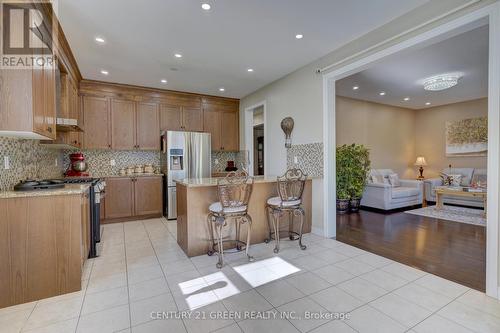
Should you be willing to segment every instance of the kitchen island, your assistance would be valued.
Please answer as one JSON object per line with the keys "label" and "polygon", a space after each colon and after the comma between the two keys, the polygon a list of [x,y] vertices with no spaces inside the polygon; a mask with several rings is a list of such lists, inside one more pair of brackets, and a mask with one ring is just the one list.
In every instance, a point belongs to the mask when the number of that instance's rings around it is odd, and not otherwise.
{"label": "kitchen island", "polygon": [[[207,223],[208,208],[211,203],[218,201],[217,186],[217,178],[204,178],[200,179],[185,179],[176,181],[177,201],[177,242],[186,254],[190,257],[206,254],[211,244],[208,222]],[[251,245],[263,242],[268,236],[269,231],[265,207],[267,199],[274,196],[278,196],[276,182],[276,177],[261,177],[254,177],[253,190],[249,204],[248,211],[253,221],[251,239]],[[311,232],[312,180],[307,179],[303,194],[303,206],[305,214],[303,233]],[[234,223],[230,223],[225,229],[226,233],[233,231],[232,239],[234,239]],[[285,216],[283,216],[281,226],[282,230],[289,227]],[[246,224],[241,231],[241,237],[244,238],[246,234]],[[299,227],[298,219],[294,226]]]}
{"label": "kitchen island", "polygon": [[0,193],[0,308],[81,290],[82,266],[88,255],[90,239],[89,194],[89,185],[69,184],[63,188],[27,191],[5,191]]}

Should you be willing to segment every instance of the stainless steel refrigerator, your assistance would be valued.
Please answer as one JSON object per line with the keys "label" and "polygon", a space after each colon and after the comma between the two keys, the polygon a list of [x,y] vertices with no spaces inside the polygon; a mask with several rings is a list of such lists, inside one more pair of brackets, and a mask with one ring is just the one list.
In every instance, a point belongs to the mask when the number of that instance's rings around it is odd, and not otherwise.
{"label": "stainless steel refrigerator", "polygon": [[208,133],[169,131],[168,131],[162,137],[163,148],[162,153],[164,154],[163,158],[166,158],[166,181],[167,187],[166,196],[166,213],[168,219],[177,219],[176,186],[175,180],[190,178],[204,178],[211,177],[211,135]]}

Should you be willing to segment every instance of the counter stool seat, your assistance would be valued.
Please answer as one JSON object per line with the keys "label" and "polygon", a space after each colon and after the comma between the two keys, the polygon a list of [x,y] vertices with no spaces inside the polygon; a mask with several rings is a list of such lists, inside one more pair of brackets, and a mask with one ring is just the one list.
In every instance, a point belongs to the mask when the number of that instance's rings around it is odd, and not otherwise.
{"label": "counter stool seat", "polygon": [[301,200],[300,199],[296,200],[288,200],[284,201],[279,197],[272,197],[267,200],[267,204],[271,206],[277,206],[275,207],[282,206],[287,207],[298,206],[301,204]]}
{"label": "counter stool seat", "polygon": [[209,206],[209,210],[213,213],[218,214],[225,213],[223,214],[241,213],[247,211],[247,206],[245,205],[230,207],[223,208],[221,203],[219,202],[214,202]]}

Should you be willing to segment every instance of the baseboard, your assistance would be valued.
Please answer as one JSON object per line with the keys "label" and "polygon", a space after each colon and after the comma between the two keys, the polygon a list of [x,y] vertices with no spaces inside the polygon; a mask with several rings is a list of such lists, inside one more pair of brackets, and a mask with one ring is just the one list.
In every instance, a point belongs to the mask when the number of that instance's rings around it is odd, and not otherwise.
{"label": "baseboard", "polygon": [[101,224],[107,224],[124,222],[138,220],[142,220],[154,218],[158,218],[164,216],[161,214],[149,214],[151,215],[135,216],[125,217],[121,218],[107,219],[101,220]]}
{"label": "baseboard", "polygon": [[315,227],[311,227],[311,233],[319,236],[324,236],[324,233],[323,228]]}

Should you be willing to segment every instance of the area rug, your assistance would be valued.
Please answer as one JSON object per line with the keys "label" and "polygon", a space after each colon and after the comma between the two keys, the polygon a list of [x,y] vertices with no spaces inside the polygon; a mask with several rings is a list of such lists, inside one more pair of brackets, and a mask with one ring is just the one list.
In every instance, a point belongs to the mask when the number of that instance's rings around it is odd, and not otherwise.
{"label": "area rug", "polygon": [[428,217],[457,222],[471,224],[475,225],[486,226],[486,219],[483,215],[483,209],[475,209],[462,207],[450,206],[445,205],[443,209],[439,210],[435,209],[435,206],[430,206],[412,210],[405,211],[405,213]]}

